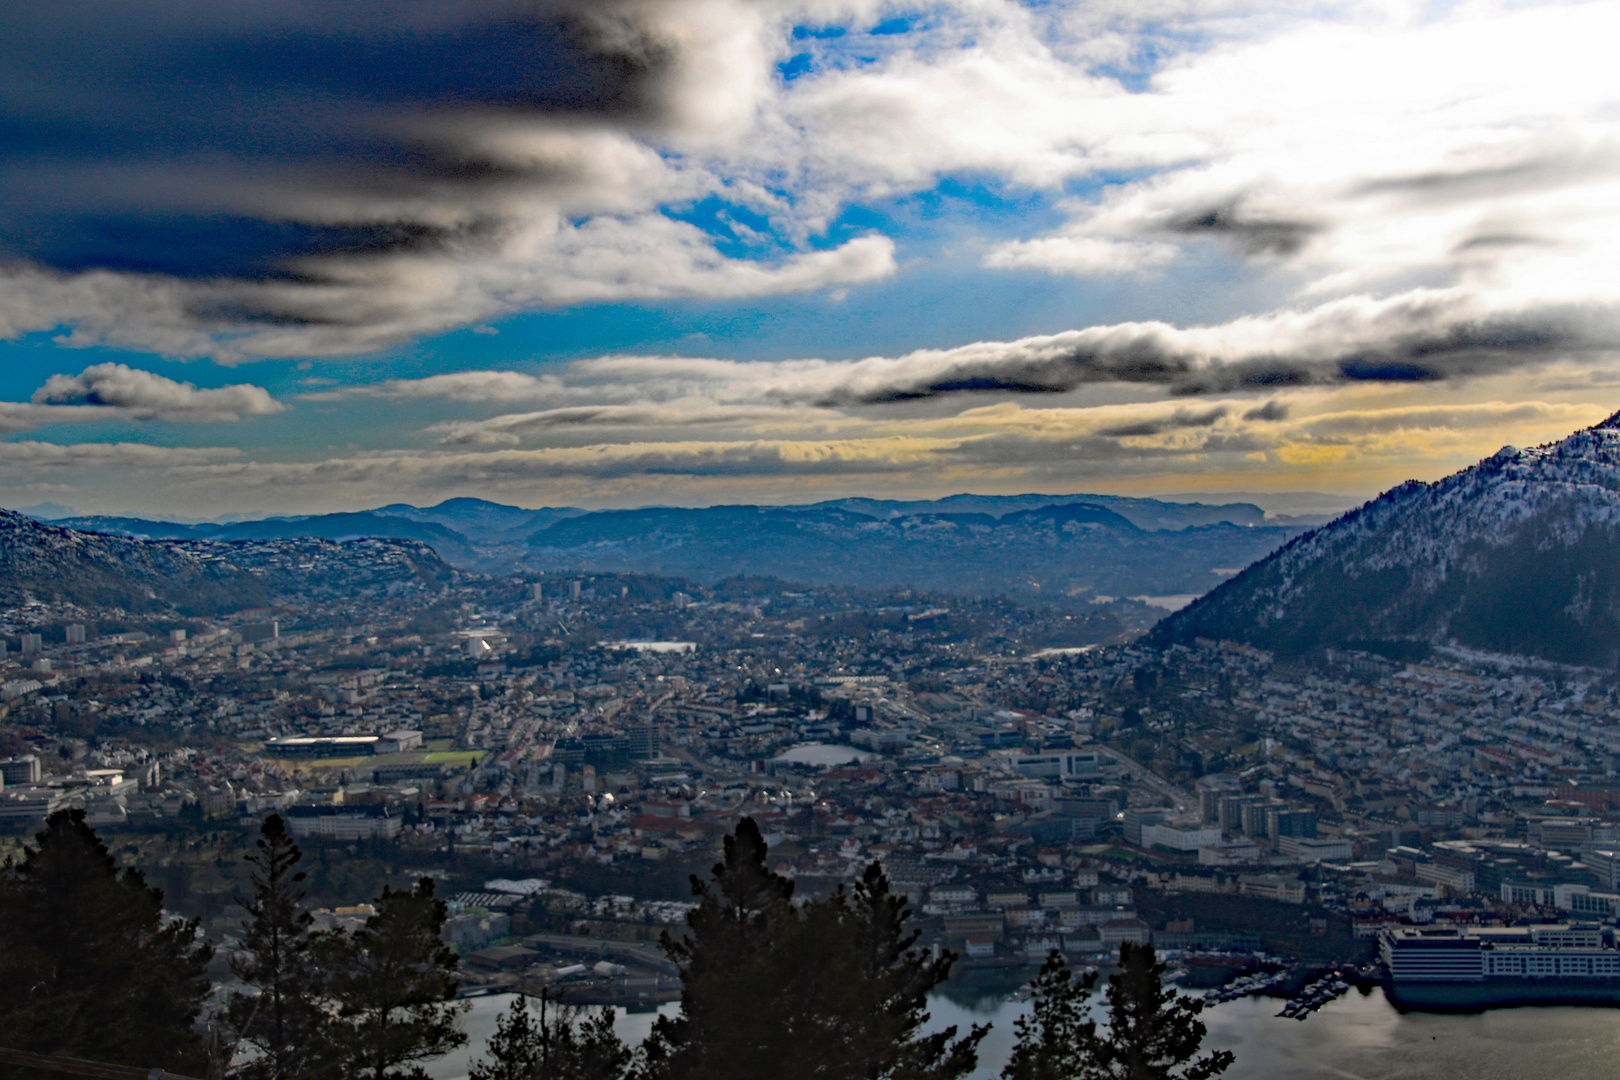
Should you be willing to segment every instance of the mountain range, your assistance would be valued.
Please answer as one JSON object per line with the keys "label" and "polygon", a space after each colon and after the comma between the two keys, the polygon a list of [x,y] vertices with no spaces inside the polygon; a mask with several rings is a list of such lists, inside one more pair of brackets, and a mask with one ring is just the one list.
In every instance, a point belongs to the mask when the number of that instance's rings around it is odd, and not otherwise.
{"label": "mountain range", "polygon": [[427,545],[412,540],[368,539],[341,544],[319,539],[242,540],[233,544],[207,540],[143,540],[52,525],[0,509],[0,607],[19,607],[31,602],[76,604],[90,610],[141,612],[173,610],[186,615],[210,615],[298,600],[322,601],[353,594],[395,592],[420,587],[435,588],[454,573]]}
{"label": "mountain range", "polygon": [[1359,649],[1405,660],[1441,644],[1607,668],[1620,667],[1620,420],[1620,414],[1561,441],[1532,449],[1506,447],[1488,459],[1435,483],[1408,482],[1328,524],[1293,540],[1155,627],[1147,640],[1153,644],[1191,643],[1197,637],[1234,640],[1295,657],[1327,648]]}
{"label": "mountain range", "polygon": [[1044,495],[988,496],[964,494],[927,502],[852,498],[799,506],[731,506],[594,511],[572,508],[525,509],[464,497],[424,509],[399,503],[361,512],[194,524],[115,517],[69,517],[54,524],[124,537],[226,541],[379,537],[418,541],[455,567],[489,573],[634,571],[710,582],[739,574],[768,575],[808,584],[912,587],[953,593],[1082,598],[1201,593],[1303,530],[1268,524],[1262,510],[1249,503],[1182,503],[1104,495]]}

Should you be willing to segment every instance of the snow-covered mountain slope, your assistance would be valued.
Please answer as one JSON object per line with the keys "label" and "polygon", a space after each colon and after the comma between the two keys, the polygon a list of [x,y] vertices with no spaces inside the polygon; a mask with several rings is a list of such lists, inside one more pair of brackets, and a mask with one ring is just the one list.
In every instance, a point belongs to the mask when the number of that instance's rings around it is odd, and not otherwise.
{"label": "snow-covered mountain slope", "polygon": [[1570,663],[1613,667],[1620,663],[1620,419],[1619,415],[1558,442],[1526,451],[1509,447],[1466,470],[1432,484],[1410,482],[1291,542],[1156,627],[1149,640],[1160,645],[1202,637],[1241,641],[1291,656],[1326,647],[1364,647],[1398,655],[1404,647],[1449,643]]}
{"label": "snow-covered mountain slope", "polygon": [[343,543],[312,539],[239,541],[143,540],[47,525],[16,513],[0,510],[0,607],[18,606],[33,601],[70,603],[101,610],[150,611],[172,609],[185,614],[210,614],[294,599],[327,599],[367,592],[435,591],[452,572],[427,545],[412,540],[366,539]]}

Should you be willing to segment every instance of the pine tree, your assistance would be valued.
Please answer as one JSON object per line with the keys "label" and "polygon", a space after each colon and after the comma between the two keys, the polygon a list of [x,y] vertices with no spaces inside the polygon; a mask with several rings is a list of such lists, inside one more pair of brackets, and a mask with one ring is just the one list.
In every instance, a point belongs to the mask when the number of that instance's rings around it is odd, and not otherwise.
{"label": "pine tree", "polygon": [[1015,1022],[1017,1041],[1001,1076],[1002,1080],[1075,1080],[1086,1075],[1096,1049],[1096,1023],[1088,1018],[1087,1007],[1097,976],[1095,972],[1077,975],[1068,968],[1060,952],[1053,949],[1032,985],[1032,1010]]}
{"label": "pine tree", "polygon": [[767,869],[765,840],[752,818],[743,818],[735,833],[723,839],[723,860],[712,868],[713,886],[692,875],[691,884],[699,906],[688,915],[688,935],[681,941],[664,934],[661,945],[682,971],[682,1008],[679,1017],[660,1017],[653,1026],[643,1052],[646,1070],[680,1080],[696,1080],[710,1076],[743,1078],[768,1075],[772,1067],[771,1042],[782,1033],[768,1004],[778,997],[768,964],[771,943],[792,919],[793,882]]}
{"label": "pine tree", "polygon": [[262,825],[256,853],[246,857],[252,869],[253,896],[237,898],[250,916],[242,948],[231,960],[232,973],[253,991],[233,993],[227,1009],[228,1024],[237,1037],[258,1050],[258,1054],[236,1072],[246,1080],[290,1080],[310,1070],[323,1056],[325,1013],[321,1006],[322,974],[315,961],[309,929],[311,915],[302,910],[304,874],[294,869],[303,856],[280,815],[272,814]]}
{"label": "pine tree", "polygon": [[487,1058],[472,1062],[469,1071],[469,1080],[535,1080],[542,1075],[544,1052],[541,1030],[544,1024],[544,1018],[538,1026],[533,1020],[528,998],[520,994],[514,1000],[508,1012],[497,1017],[496,1030],[486,1044]]}
{"label": "pine tree", "polygon": [[1225,1071],[1234,1062],[1234,1054],[1223,1050],[1197,1057],[1207,1029],[1197,1017],[1204,1003],[1164,991],[1163,981],[1166,965],[1158,961],[1152,946],[1126,943],[1121,945],[1120,971],[1110,977],[1106,994],[1109,1021],[1107,1032],[1096,1039],[1092,1061],[1079,1076],[1084,1080],[1207,1080]]}
{"label": "pine tree", "polygon": [[527,998],[517,998],[508,1013],[497,1019],[497,1029],[487,1045],[489,1059],[472,1064],[469,1080],[616,1080],[626,1074],[635,1056],[613,1030],[615,1011],[609,1008],[581,1020],[578,1010],[542,999],[537,1023]]}
{"label": "pine tree", "polygon": [[464,1045],[468,1038],[456,1026],[466,1007],[455,1003],[456,954],[439,940],[447,907],[435,898],[433,879],[423,877],[413,890],[384,889],[376,902],[377,912],[354,934],[334,932],[317,936],[315,953],[327,972],[327,995],[337,1014],[331,1026],[331,1039],[347,1080],[425,1080],[426,1074],[418,1063]]}
{"label": "pine tree", "polygon": [[197,941],[197,923],[164,918],[161,891],[147,886],[139,870],[121,870],[78,809],[53,813],[19,864],[10,860],[0,870],[0,987],[0,1046],[194,1074],[205,1068],[206,1048],[192,1027],[210,986],[206,969],[212,950]]}
{"label": "pine tree", "polygon": [[[956,955],[945,949],[932,958],[916,946],[921,931],[906,928],[911,913],[905,896],[893,893],[879,863],[872,862],[847,898],[841,888],[818,906],[833,911],[842,924],[842,938],[852,943],[859,966],[853,986],[860,992],[850,995],[829,979],[835,1029],[864,1035],[865,1050],[848,1062],[847,1075],[922,1080],[954,1080],[971,1072],[977,1066],[977,1046],[990,1026],[975,1026],[968,1035],[957,1039],[955,1026],[927,1035],[919,1034],[928,1020],[927,995],[949,977]],[[827,935],[815,935],[805,956],[827,947]],[[852,1036],[850,1046],[860,1045]]]}
{"label": "pine tree", "polygon": [[766,845],[754,820],[745,818],[724,844],[725,859],[713,869],[713,884],[692,879],[699,905],[689,918],[689,935],[680,942],[664,937],[665,948],[682,969],[682,1017],[660,1019],[642,1052],[644,1074],[674,1080],[787,1080],[798,1076],[843,1080],[955,1080],[976,1066],[976,1046],[986,1027],[957,1039],[955,1029],[922,1036],[928,992],[947,977],[954,956],[946,952],[931,960],[916,948],[916,933],[908,931],[906,899],[892,894],[880,868],[873,864],[850,894],[841,889],[826,899],[795,906],[792,883],[766,867]]}

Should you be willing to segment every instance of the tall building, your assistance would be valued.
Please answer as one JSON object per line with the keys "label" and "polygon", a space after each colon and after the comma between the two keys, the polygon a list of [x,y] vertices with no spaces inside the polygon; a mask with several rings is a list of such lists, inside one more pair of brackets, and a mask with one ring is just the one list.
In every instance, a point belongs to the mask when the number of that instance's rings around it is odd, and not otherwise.
{"label": "tall building", "polygon": [[75,623],[68,626],[65,631],[65,641],[70,644],[83,644],[86,640],[86,629],[84,625]]}
{"label": "tall building", "polygon": [[1286,804],[1279,801],[1259,800],[1252,802],[1246,802],[1242,810],[1242,832],[1253,838],[1271,838],[1275,835],[1269,829],[1276,813],[1286,810]]}
{"label": "tall building", "polygon": [[1267,835],[1274,839],[1286,837],[1295,838],[1315,838],[1317,834],[1317,815],[1314,809],[1289,808],[1275,807],[1267,811]]}
{"label": "tall building", "polygon": [[635,760],[646,760],[656,757],[659,751],[659,738],[656,726],[651,722],[631,723],[627,730],[629,745],[629,756]]}
{"label": "tall building", "polygon": [[1168,818],[1169,810],[1162,808],[1127,808],[1122,815],[1125,842],[1141,847],[1143,827],[1160,824]]}
{"label": "tall building", "polygon": [[43,645],[41,635],[34,633],[26,633],[21,636],[21,653],[26,656],[36,654],[42,651]]}
{"label": "tall building", "polygon": [[1197,780],[1195,786],[1200,799],[1201,821],[1206,824],[1221,824],[1220,802],[1223,797],[1242,795],[1241,784],[1237,777],[1227,774],[1209,774]]}
{"label": "tall building", "polygon": [[42,778],[41,764],[37,756],[29,754],[20,756],[0,759],[0,780],[7,786],[12,786],[39,783]]}
{"label": "tall building", "polygon": [[240,628],[240,634],[243,642],[254,643],[279,639],[279,621],[244,623]]}
{"label": "tall building", "polygon": [[1261,804],[1269,801],[1266,796],[1255,794],[1238,794],[1234,795],[1220,795],[1218,799],[1218,807],[1219,823],[1222,829],[1231,832],[1244,831],[1244,808],[1251,804]]}

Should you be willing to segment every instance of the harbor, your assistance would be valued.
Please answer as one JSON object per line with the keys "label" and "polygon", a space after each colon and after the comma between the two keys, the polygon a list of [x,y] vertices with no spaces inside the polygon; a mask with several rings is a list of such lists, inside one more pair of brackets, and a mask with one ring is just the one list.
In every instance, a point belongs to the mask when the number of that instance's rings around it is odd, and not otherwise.
{"label": "harbor", "polygon": [[[1620,1017],[1605,1009],[1560,1007],[1500,1009],[1472,1016],[1400,1011],[1378,987],[1352,988],[1317,1010],[1308,1024],[1277,1017],[1278,999],[1254,995],[1206,1007],[1200,1018],[1208,1026],[1207,1047],[1233,1050],[1238,1059],[1222,1080],[1315,1080],[1334,1076],[1373,1080],[1536,1080],[1608,1080],[1620,1055]],[[930,1002],[933,1028],[991,1023],[993,1028],[981,1045],[979,1066],[968,1080],[994,1080],[1005,1063],[1014,1039],[1013,1025],[1030,1004],[1011,1000],[1006,991],[982,996],[958,991],[951,996],[937,995]],[[469,1047],[427,1065],[431,1080],[465,1080],[470,1062],[481,1056],[498,1014],[508,1008],[509,995],[475,999],[462,1024],[472,1038]],[[677,1008],[669,1004],[656,1011],[619,1011],[615,1025],[621,1036],[634,1043],[645,1037],[657,1013]]]}

